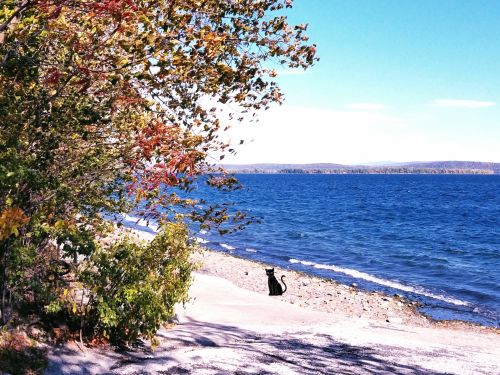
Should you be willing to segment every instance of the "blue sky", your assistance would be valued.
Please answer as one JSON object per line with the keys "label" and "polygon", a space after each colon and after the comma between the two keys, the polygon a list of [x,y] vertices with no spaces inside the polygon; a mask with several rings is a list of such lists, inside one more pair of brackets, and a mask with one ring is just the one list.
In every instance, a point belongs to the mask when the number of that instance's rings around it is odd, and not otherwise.
{"label": "blue sky", "polygon": [[311,42],[317,43],[320,62],[304,73],[282,70],[278,79],[286,97],[285,105],[262,114],[260,124],[236,130],[232,136],[254,140],[227,162],[245,163],[260,162],[330,162],[353,163],[385,161],[448,160],[472,160],[500,162],[500,1],[394,0],[295,0],[294,7],[288,14],[291,23],[308,23]]}

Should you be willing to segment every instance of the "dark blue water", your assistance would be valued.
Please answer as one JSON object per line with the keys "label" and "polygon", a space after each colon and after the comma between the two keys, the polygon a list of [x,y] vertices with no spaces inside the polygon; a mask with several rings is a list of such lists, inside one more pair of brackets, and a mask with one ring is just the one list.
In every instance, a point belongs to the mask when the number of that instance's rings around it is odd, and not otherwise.
{"label": "dark blue water", "polygon": [[235,201],[238,207],[261,219],[261,223],[252,225],[242,231],[221,237],[214,233],[201,232],[197,235],[211,248],[348,283],[356,282],[360,287],[402,295],[422,303],[422,311],[435,319],[458,319],[498,326],[500,317],[500,176],[458,175],[239,175],[239,179],[245,185],[245,189],[231,194],[209,192],[201,185],[195,195],[214,201]]}

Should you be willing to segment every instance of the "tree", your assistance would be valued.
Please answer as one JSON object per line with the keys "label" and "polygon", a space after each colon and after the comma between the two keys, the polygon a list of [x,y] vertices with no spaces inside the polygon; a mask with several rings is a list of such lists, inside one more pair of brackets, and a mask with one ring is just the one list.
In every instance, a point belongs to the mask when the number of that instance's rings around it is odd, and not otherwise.
{"label": "tree", "polygon": [[[0,218],[2,318],[7,318],[7,299],[32,302],[46,308],[61,300],[60,290],[49,282],[61,264],[71,257],[95,261],[94,255],[103,251],[97,240],[108,228],[102,215],[138,209],[145,219],[154,218],[166,225],[181,209],[185,217],[226,230],[224,223],[233,219],[235,226],[245,217],[238,213],[231,218],[226,207],[208,206],[200,212],[193,200],[181,198],[176,192],[189,189],[199,175],[208,174],[207,183],[215,188],[230,189],[237,186],[235,178],[216,173],[212,163],[234,149],[220,140],[220,132],[230,124],[282,100],[282,95],[273,78],[276,74],[272,67],[279,65],[307,68],[315,61],[315,45],[307,45],[306,25],[289,26],[284,16],[274,14],[292,3],[287,0],[170,0],[79,0],[6,0],[0,12]],[[239,111],[223,117],[213,102],[231,104]],[[72,271],[81,283],[83,274],[74,264]]]}

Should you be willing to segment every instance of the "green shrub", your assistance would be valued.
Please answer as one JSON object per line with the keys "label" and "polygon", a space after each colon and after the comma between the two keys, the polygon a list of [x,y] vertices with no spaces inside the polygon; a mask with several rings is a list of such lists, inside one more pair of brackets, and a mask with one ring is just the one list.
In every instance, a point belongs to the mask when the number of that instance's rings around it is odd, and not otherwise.
{"label": "green shrub", "polygon": [[162,226],[159,234],[150,243],[142,244],[127,238],[109,246],[101,246],[90,259],[87,270],[82,273],[85,296],[80,297],[87,302],[79,306],[73,305],[72,312],[81,314],[86,333],[90,337],[104,336],[115,342],[131,343],[141,336],[153,339],[159,328],[173,316],[175,304],[187,301],[193,266],[189,258],[194,248],[190,242],[185,224],[178,222],[168,222]]}

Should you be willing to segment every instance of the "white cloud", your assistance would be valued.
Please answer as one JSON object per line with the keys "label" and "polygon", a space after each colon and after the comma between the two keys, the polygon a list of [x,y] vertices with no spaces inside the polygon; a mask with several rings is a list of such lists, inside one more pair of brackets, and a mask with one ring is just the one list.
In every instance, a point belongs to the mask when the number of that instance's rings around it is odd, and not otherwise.
{"label": "white cloud", "polygon": [[261,113],[259,123],[239,123],[222,135],[222,139],[230,139],[235,146],[244,138],[245,144],[236,147],[237,155],[224,158],[225,163],[245,164],[254,163],[303,163],[326,162],[352,164],[383,160],[405,161],[426,160],[473,160],[494,161],[498,160],[498,149],[500,149],[500,138],[491,138],[487,144],[481,136],[474,138],[460,136],[452,133],[445,135],[428,130],[422,124],[422,119],[406,116],[399,116],[383,111],[353,111],[298,107],[283,105]]}
{"label": "white cloud", "polygon": [[354,110],[360,110],[377,111],[385,109],[385,105],[377,103],[354,103],[349,105],[348,104],[348,108]]}
{"label": "white cloud", "polygon": [[[224,162],[241,164],[267,162],[290,163],[333,162],[348,163],[356,163],[368,160],[389,160],[388,145],[400,147],[401,141],[393,139],[393,132],[398,133],[407,126],[401,118],[378,112],[342,111],[312,108],[304,108],[289,106],[282,106],[273,108],[260,114],[260,122],[256,124],[241,124],[230,129],[224,137],[229,137],[232,144],[238,144],[240,139],[245,139],[245,145],[236,148],[238,152],[236,156],[225,157]],[[381,155],[385,152],[387,156]]]}
{"label": "white cloud", "polygon": [[433,101],[434,105],[438,107],[459,108],[466,108],[471,109],[491,107],[496,105],[496,102],[486,101],[469,100],[449,99],[437,99]]}

